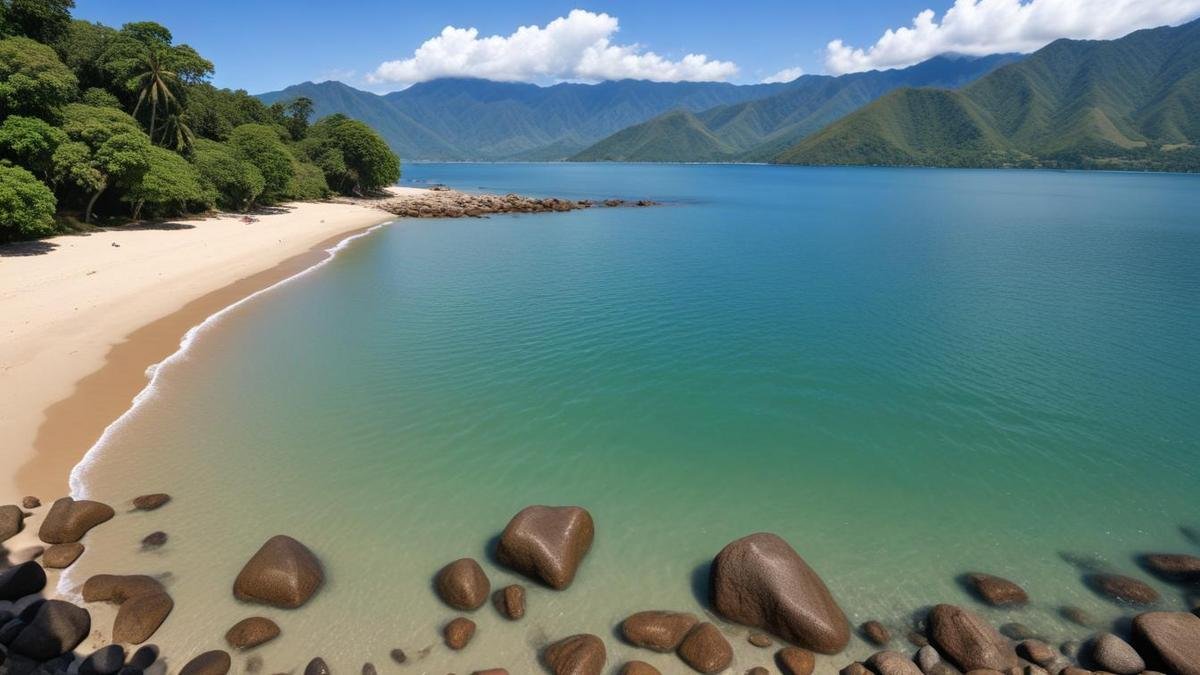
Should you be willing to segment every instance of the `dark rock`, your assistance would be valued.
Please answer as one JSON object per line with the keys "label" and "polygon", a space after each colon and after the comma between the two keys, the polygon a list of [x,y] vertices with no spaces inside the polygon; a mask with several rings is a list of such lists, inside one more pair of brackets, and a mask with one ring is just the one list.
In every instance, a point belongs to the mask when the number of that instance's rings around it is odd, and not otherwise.
{"label": "dark rock", "polygon": [[948,604],[938,604],[930,612],[928,621],[931,641],[941,654],[964,671],[979,669],[1003,670],[1019,666],[1013,646],[992,626],[968,610]]}
{"label": "dark rock", "polygon": [[1200,675],[1200,617],[1184,612],[1150,612],[1137,615],[1133,621],[1133,634],[1138,650],[1153,666],[1178,675]]}
{"label": "dark rock", "polygon": [[330,669],[324,660],[317,656],[308,663],[304,671],[304,675],[331,675]]}
{"label": "dark rock", "polygon": [[471,675],[509,675],[508,670],[501,668],[491,668],[489,669],[473,671]]}
{"label": "dark rock", "polygon": [[149,494],[136,497],[133,501],[134,508],[143,511],[149,511],[156,510],[167,503],[172,499],[169,495],[161,493]]}
{"label": "dark rock", "polygon": [[102,648],[92,653],[81,663],[78,671],[79,675],[112,675],[121,671],[125,664],[126,650],[120,645],[113,644]]}
{"label": "dark rock", "polygon": [[493,603],[499,613],[509,620],[518,620],[524,617],[525,611],[525,590],[523,586],[514,584],[507,586],[493,594]]}
{"label": "dark rock", "polygon": [[41,507],[41,500],[35,496],[25,496],[22,501],[22,507],[27,510],[35,509]]}
{"label": "dark rock", "polygon": [[522,510],[509,522],[501,536],[496,551],[497,560],[516,571],[538,580],[557,590],[565,589],[571,584],[582,561],[590,549],[594,535],[594,523],[589,513],[581,507],[530,506]]}
{"label": "dark rock", "polygon": [[188,662],[183,669],[179,671],[179,675],[226,675],[233,664],[233,659],[230,659],[228,653],[218,650],[205,652]]}
{"label": "dark rock", "polygon": [[1001,607],[1021,606],[1027,604],[1028,600],[1027,593],[1017,584],[1007,579],[998,576],[982,573],[968,573],[964,578],[966,583],[983,602],[992,606]]}
{"label": "dark rock", "polygon": [[9,645],[25,627],[26,622],[18,618],[10,616],[3,624],[0,624],[0,645]]}
{"label": "dark rock", "polygon": [[[378,675],[377,670],[373,664],[368,662],[364,664],[361,670],[361,675]],[[493,671],[476,671],[476,673],[483,672],[495,672]]]}
{"label": "dark rock", "polygon": [[1158,601],[1160,596],[1158,592],[1144,582],[1126,576],[1115,574],[1099,573],[1088,575],[1085,579],[1087,585],[1097,592],[1119,603],[1138,605],[1149,605]]}
{"label": "dark rock", "polygon": [[1032,639],[1037,637],[1033,630],[1024,624],[1017,622],[1011,622],[1003,625],[999,629],[1001,634],[1015,641],[1019,642],[1023,640]]}
{"label": "dark rock", "polygon": [[766,630],[792,643],[820,653],[833,654],[845,649],[850,637],[850,628],[844,613],[820,578],[786,541],[773,534],[758,533],[737,540],[727,545],[714,559],[710,571],[711,593],[716,610],[725,618],[738,623]]}
{"label": "dark rock", "polygon": [[96,501],[82,500],[77,501],[69,497],[64,497],[55,501],[43,521],[39,531],[39,537],[44,543],[57,544],[78,542],[92,528],[109,520],[116,514],[110,506]]}
{"label": "dark rock", "polygon": [[1029,639],[1020,643],[1017,648],[1018,655],[1027,660],[1037,665],[1045,667],[1056,661],[1058,656],[1054,649],[1044,642],[1034,639]]}
{"label": "dark rock", "polygon": [[309,549],[298,541],[285,535],[276,535],[267,541],[244,566],[234,584],[234,595],[240,600],[291,609],[298,608],[307,602],[323,583],[324,575],[321,563]]}
{"label": "dark rock", "polygon": [[407,660],[407,654],[401,649],[397,648],[390,651],[390,656],[393,661],[398,664],[404,664]]}
{"label": "dark rock", "polygon": [[160,547],[166,544],[169,536],[164,532],[160,531],[156,531],[148,535],[142,539],[141,543],[142,549],[151,549]]}
{"label": "dark rock", "polygon": [[1069,606],[1064,606],[1059,609],[1059,615],[1077,625],[1084,627],[1090,627],[1094,625],[1092,617],[1084,610],[1077,607]]}
{"label": "dark rock", "polygon": [[1111,633],[1104,633],[1097,637],[1092,646],[1092,660],[1104,670],[1117,675],[1136,675],[1145,669],[1145,662],[1131,646],[1119,637]]}
{"label": "dark rock", "polygon": [[624,664],[619,672],[619,675],[662,675],[658,669],[651,665],[641,661],[631,661]]}
{"label": "dark rock", "polygon": [[460,650],[466,647],[475,634],[476,626],[474,622],[469,619],[459,617],[450,621],[443,629],[443,635],[446,646],[453,650]]}
{"label": "dark rock", "polygon": [[58,600],[47,600],[38,606],[36,611],[8,647],[13,652],[37,660],[44,661],[55,658],[71,651],[86,638],[91,628],[90,614],[85,610],[70,603]]}
{"label": "dark rock", "polygon": [[1139,559],[1145,569],[1162,580],[1174,583],[1200,583],[1200,557],[1183,554],[1146,554]]}
{"label": "dark rock", "polygon": [[563,639],[548,646],[542,651],[542,660],[554,675],[602,675],[606,661],[606,651],[603,641],[595,635],[587,634],[580,634]]}
{"label": "dark rock", "polygon": [[83,544],[75,542],[71,543],[53,545],[46,549],[42,557],[42,563],[46,568],[55,569],[63,569],[68,567],[74,563],[85,550]]}
{"label": "dark rock", "polygon": [[866,663],[879,675],[922,675],[922,672],[912,660],[905,655],[894,651],[882,651],[872,655]]}
{"label": "dark rock", "polygon": [[729,666],[733,658],[732,646],[713,623],[704,622],[693,627],[678,646],[677,653],[681,659],[696,671],[708,674],[720,672]]}
{"label": "dark rock", "polygon": [[34,561],[30,561],[0,572],[0,601],[14,601],[26,596],[41,592],[46,586],[46,575],[41,565]]}
{"label": "dark rock", "polygon": [[815,667],[815,655],[807,650],[791,646],[780,649],[775,656],[776,664],[784,675],[811,675]]}
{"label": "dark rock", "polygon": [[90,577],[85,583],[82,590],[82,595],[85,602],[109,602],[120,605],[129,599],[142,595],[165,592],[165,590],[160,582],[152,577],[145,575],[119,575],[101,574]]}
{"label": "dark rock", "polygon": [[699,621],[695,615],[689,613],[666,611],[643,611],[631,615],[621,623],[621,631],[624,638],[632,645],[660,652],[672,652],[676,650],[687,635]]}
{"label": "dark rock", "polygon": [[860,627],[860,632],[864,639],[876,646],[882,646],[888,643],[891,639],[891,635],[889,630],[879,622],[873,620],[863,623]]}
{"label": "dark rock", "polygon": [[748,642],[753,645],[760,648],[766,648],[773,645],[773,641],[770,636],[764,633],[751,633],[748,638]]}
{"label": "dark rock", "polygon": [[225,639],[232,648],[239,650],[254,648],[276,638],[280,635],[280,628],[273,620],[263,617],[250,617],[240,621],[230,628],[225,635]]}
{"label": "dark rock", "polygon": [[13,505],[0,506],[0,543],[14,536],[23,530],[24,524],[24,515],[20,507]]}
{"label": "dark rock", "polygon": [[129,666],[143,670],[150,668],[158,659],[159,655],[159,649],[153,645],[144,645],[137,650],[130,658],[128,662]]}
{"label": "dark rock", "polygon": [[477,609],[486,602],[490,591],[490,583],[482,568],[473,558],[462,558],[447,565],[438,572],[435,578],[435,587],[440,598],[448,605],[458,610],[469,611]]}
{"label": "dark rock", "polygon": [[121,603],[113,624],[112,638],[114,642],[138,644],[146,641],[155,633],[174,608],[173,599],[164,591],[154,593],[143,593],[130,598]]}

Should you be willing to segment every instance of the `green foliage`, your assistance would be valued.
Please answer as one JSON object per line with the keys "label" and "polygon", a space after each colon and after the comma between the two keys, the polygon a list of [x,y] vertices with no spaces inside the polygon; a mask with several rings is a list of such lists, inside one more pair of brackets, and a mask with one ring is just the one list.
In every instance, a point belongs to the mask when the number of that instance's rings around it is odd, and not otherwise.
{"label": "green foliage", "polygon": [[327,198],[331,193],[324,173],[321,168],[311,163],[295,160],[293,164],[293,174],[287,189],[286,198],[296,200],[317,200]]}
{"label": "green foliage", "polygon": [[117,109],[93,107],[81,104],[71,104],[64,109],[64,130],[69,141],[59,146],[52,159],[56,182],[76,187],[91,194],[85,210],[85,221],[90,222],[94,206],[98,198],[110,187],[129,188],[137,185],[150,167],[152,144],[133,118]]}
{"label": "green foliage", "polygon": [[262,173],[252,164],[238,158],[230,147],[222,143],[199,138],[193,147],[192,160],[198,173],[206,205],[241,211],[250,208],[264,189],[265,183]]}
{"label": "green foliage", "polygon": [[269,126],[258,124],[245,124],[235,128],[231,133],[228,143],[236,158],[251,164],[259,170],[264,180],[262,199],[268,202],[275,202],[287,196],[294,171],[294,158],[285,145],[276,129]]}
{"label": "green foliage", "polygon": [[190,163],[177,153],[158,147],[150,147],[148,168],[140,180],[133,184],[121,199],[133,206],[132,217],[136,220],[142,216],[144,210],[153,216],[172,216],[186,212],[189,205],[204,203],[204,195],[198,173]]}
{"label": "green foliage", "polygon": [[320,120],[309,129],[307,138],[300,148],[321,168],[330,187],[345,194],[358,194],[388,186],[399,180],[400,174],[399,159],[373,130],[365,124],[342,115],[333,115]]}
{"label": "green foliage", "polygon": [[102,24],[73,19],[64,33],[53,45],[60,58],[76,75],[82,88],[111,88],[112,82],[110,78],[104,71],[102,58],[112,42],[119,34],[117,30]]}
{"label": "green foliage", "polygon": [[85,90],[80,97],[80,102],[90,106],[120,108],[122,104],[117,97],[106,90],[98,87],[92,87]]}
{"label": "green foliage", "polygon": [[730,161],[734,155],[734,149],[724,143],[706,128],[694,114],[686,111],[673,111],[641,124],[622,130],[572,157],[572,161],[623,161],[656,162],[687,161],[697,162]]}
{"label": "green foliage", "polygon": [[286,117],[285,123],[293,140],[298,141],[306,137],[310,119],[313,113],[314,105],[312,100],[306,97],[299,97],[284,106]]}
{"label": "green foliage", "polygon": [[19,167],[0,166],[0,240],[11,240],[31,238],[52,234],[54,230],[54,217],[56,201],[50,189],[29,172]]}
{"label": "green foliage", "polygon": [[0,156],[34,172],[44,180],[52,175],[52,158],[54,153],[62,143],[66,141],[66,134],[61,130],[40,119],[13,115],[4,120],[0,127]]}
{"label": "green foliage", "polygon": [[75,95],[77,83],[76,77],[58,58],[53,49],[26,37],[14,37],[0,40],[0,117],[15,114],[52,117],[57,108],[71,100]]}
{"label": "green foliage", "polygon": [[0,0],[0,36],[18,35],[27,37],[43,43],[49,43],[59,38],[67,29],[71,20],[70,11],[74,5],[73,0]]}
{"label": "green foliage", "polygon": [[189,85],[185,105],[187,114],[191,121],[191,128],[198,137],[224,141],[228,139],[234,128],[246,124],[274,124],[283,125],[286,121],[280,117],[275,117],[266,105],[243,90],[218,89],[208,84]]}

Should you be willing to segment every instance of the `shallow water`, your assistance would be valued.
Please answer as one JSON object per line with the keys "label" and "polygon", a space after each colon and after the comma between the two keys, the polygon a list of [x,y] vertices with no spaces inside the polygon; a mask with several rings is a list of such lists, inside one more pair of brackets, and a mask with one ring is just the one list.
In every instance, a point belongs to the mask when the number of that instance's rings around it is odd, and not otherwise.
{"label": "shallow water", "polygon": [[[454,221],[401,221],[351,243],[327,266],[243,304],[197,336],[187,353],[160,371],[153,395],[117,425],[79,473],[88,496],[119,504],[151,490],[171,492],[176,499],[160,512],[122,516],[94,532],[68,584],[99,572],[165,573],[177,608],[154,640],[180,655],[221,647],[226,629],[255,613],[278,619],[284,637],[256,651],[268,672],[296,670],[320,654],[339,672],[356,672],[366,660],[391,673],[388,651],[401,646],[414,660],[402,671],[440,673],[500,666],[534,673],[533,651],[549,639],[586,631],[610,638],[613,625],[632,611],[657,607],[700,612],[703,566],[726,542],[763,529],[784,535],[823,576],[854,623],[879,618],[901,637],[913,611],[941,600],[973,604],[955,578],[974,569],[1009,576],[1029,589],[1031,606],[1015,611],[979,610],[998,625],[1017,620],[1054,643],[1090,634],[1056,616],[1064,603],[1087,609],[1102,626],[1130,613],[1088,592],[1069,557],[1143,577],[1132,558],[1138,551],[1196,551],[1178,527],[1199,524],[1200,462],[1200,178],[1174,175],[701,166],[539,165],[417,165],[406,167],[406,181],[443,182],[459,188],[586,198],[652,198],[666,206]],[[487,557],[487,544],[519,508],[532,503],[585,505],[597,519],[597,541],[572,589],[558,594],[531,586],[527,619],[507,624],[488,605],[473,616],[481,628],[469,649],[455,655],[440,645],[439,626],[455,614],[434,599],[429,580],[441,565],[460,556]],[[291,613],[238,604],[229,592],[236,573],[263,540],[280,532],[310,544],[327,565],[328,584],[308,606]],[[768,663],[769,653],[745,645],[745,629],[725,625],[738,652],[733,672]],[[160,528],[171,536],[162,551],[140,553],[137,541]],[[1185,605],[1181,591],[1153,581],[1166,608]],[[617,665],[636,651],[608,638],[610,664]],[[517,578],[485,561],[494,588]],[[677,660],[638,654],[671,673],[683,668]],[[826,673],[851,659],[820,659]],[[847,654],[870,653],[856,636]]]}

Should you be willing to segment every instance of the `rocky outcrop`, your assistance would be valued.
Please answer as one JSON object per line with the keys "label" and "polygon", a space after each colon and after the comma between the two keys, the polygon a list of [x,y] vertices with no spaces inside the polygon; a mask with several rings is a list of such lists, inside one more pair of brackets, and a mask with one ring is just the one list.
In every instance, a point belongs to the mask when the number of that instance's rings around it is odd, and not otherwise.
{"label": "rocky outcrop", "polygon": [[1116,574],[1098,573],[1089,575],[1084,579],[1089,587],[1110,599],[1122,604],[1143,605],[1151,605],[1158,601],[1160,596],[1157,591],[1142,581],[1127,576]]}
{"label": "rocky outcrop", "polygon": [[623,636],[631,645],[664,653],[674,652],[699,620],[695,615],[689,613],[666,611],[643,611],[630,616],[621,623],[620,629]]}
{"label": "rocky outcrop", "polygon": [[967,586],[986,604],[997,607],[1010,607],[1026,605],[1028,601],[1028,595],[1019,585],[1007,579],[994,575],[976,572],[965,575],[964,580]]}
{"label": "rocky outcrop", "polygon": [[493,603],[499,613],[509,620],[520,620],[525,615],[525,588],[517,583],[506,587],[493,594]]}
{"label": "rocky outcrop", "polygon": [[1019,665],[1014,648],[995,628],[971,612],[953,605],[939,604],[931,610],[928,617],[929,637],[938,651],[962,670],[990,669],[1002,671]]}
{"label": "rocky outcrop", "polygon": [[446,646],[453,650],[460,650],[466,647],[473,637],[476,630],[476,626],[474,622],[469,619],[459,617],[450,621],[443,629],[443,636]]}
{"label": "rocky outcrop", "polygon": [[218,650],[201,653],[190,661],[179,671],[179,675],[226,675],[232,667],[232,661],[230,655],[226,652]]}
{"label": "rocky outcrop", "polygon": [[279,627],[273,620],[263,617],[249,617],[238,622],[225,633],[225,641],[233,648],[239,650],[251,649],[266,643],[278,637],[281,632]]}
{"label": "rocky outcrop", "polygon": [[55,501],[45,518],[39,530],[39,537],[44,543],[57,544],[78,542],[90,530],[114,517],[115,513],[111,507],[99,502],[87,500],[75,500],[70,497],[64,497]]}
{"label": "rocky outcrop", "polygon": [[599,637],[589,634],[579,634],[557,641],[544,649],[541,656],[543,662],[554,675],[602,675],[606,661],[606,650],[603,642]]}
{"label": "rocky outcrop", "polygon": [[850,628],[844,613],[820,578],[788,543],[774,534],[758,533],[736,540],[725,547],[713,561],[710,574],[711,593],[716,610],[728,620],[768,631],[789,642],[820,653],[833,654],[842,650],[850,639]]}
{"label": "rocky outcrop", "polygon": [[496,552],[497,559],[507,567],[544,583],[555,590],[565,589],[571,584],[582,561],[590,549],[594,535],[594,523],[587,510],[576,506],[555,507],[547,506],[529,506],[513,517],[501,535]]}
{"label": "rocky outcrop", "polygon": [[711,674],[720,672],[728,668],[734,656],[731,645],[717,627],[711,623],[706,622],[697,625],[690,630],[678,646],[677,655],[693,669],[701,673]]}
{"label": "rocky outcrop", "polygon": [[75,541],[74,543],[58,544],[51,546],[44,551],[42,558],[42,563],[44,567],[54,569],[63,569],[68,567],[74,563],[85,550],[84,545]]}
{"label": "rocky outcrop", "polygon": [[42,567],[35,561],[29,561],[0,572],[0,601],[15,601],[26,596],[41,592],[46,586],[46,576]]}
{"label": "rocky outcrop", "polygon": [[538,198],[512,194],[502,195],[464,193],[456,190],[442,189],[419,194],[376,200],[369,203],[388,212],[402,217],[419,218],[446,218],[479,217],[491,214],[560,212],[597,207],[652,206],[656,203],[646,200],[630,201],[615,199],[598,202],[590,200],[570,200],[555,198]]}
{"label": "rocky outcrop", "polygon": [[473,558],[462,558],[447,565],[438,572],[435,578],[435,587],[439,597],[448,605],[461,611],[471,611],[479,608],[487,601],[490,591],[490,583],[482,568]]}
{"label": "rocky outcrop", "polygon": [[1200,675],[1200,617],[1184,612],[1150,612],[1137,615],[1133,621],[1134,640],[1140,654],[1145,657],[1151,667],[1180,675]]}
{"label": "rocky outcrop", "polygon": [[91,628],[90,614],[86,610],[64,601],[53,599],[38,603],[33,613],[8,645],[11,652],[39,661],[46,661],[70,652],[86,638]]}
{"label": "rocky outcrop", "polygon": [[276,535],[267,541],[246,564],[236,578],[233,589],[234,595],[240,600],[290,609],[298,608],[307,602],[323,583],[324,577],[323,567],[317,557],[302,543],[286,535]]}

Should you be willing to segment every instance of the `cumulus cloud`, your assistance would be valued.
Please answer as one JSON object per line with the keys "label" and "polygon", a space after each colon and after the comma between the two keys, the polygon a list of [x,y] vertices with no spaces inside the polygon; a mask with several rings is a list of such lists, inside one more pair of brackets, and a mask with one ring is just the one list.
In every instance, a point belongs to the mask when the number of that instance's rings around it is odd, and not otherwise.
{"label": "cumulus cloud", "polygon": [[800,67],[791,67],[779,71],[763,79],[762,83],[766,84],[791,82],[804,74],[804,70]]}
{"label": "cumulus cloud", "polygon": [[678,60],[671,60],[634,44],[614,44],[613,38],[619,29],[618,18],[605,14],[577,9],[542,26],[522,26],[508,36],[496,35],[481,37],[477,29],[448,26],[418,47],[411,57],[382,63],[368,78],[373,83],[411,84],[441,77],[464,76],[506,81],[593,81],[628,78],[662,81],[724,81],[738,72],[735,63],[710,59],[704,54],[689,54]]}
{"label": "cumulus cloud", "polygon": [[1009,52],[1031,52],[1058,38],[1110,39],[1122,36],[1137,29],[1176,24],[1200,16],[1200,0],[955,0],[954,4],[939,21],[933,10],[926,9],[917,15],[910,26],[887,30],[872,46],[857,49],[837,39],[828,44],[825,61],[827,70],[834,74],[911,65],[942,53],[952,52],[975,55]]}

